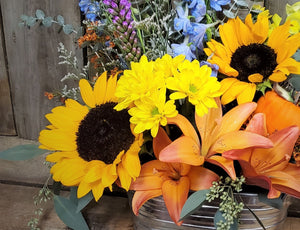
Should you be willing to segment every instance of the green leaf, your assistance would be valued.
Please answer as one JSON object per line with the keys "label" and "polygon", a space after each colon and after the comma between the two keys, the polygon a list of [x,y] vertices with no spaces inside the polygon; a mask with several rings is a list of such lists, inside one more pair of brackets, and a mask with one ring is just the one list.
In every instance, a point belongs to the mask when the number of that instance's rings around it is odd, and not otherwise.
{"label": "green leaf", "polygon": [[296,89],[294,90],[300,91],[300,75],[293,74],[289,75],[290,79],[288,80],[291,85],[292,83],[292,86]]}
{"label": "green leaf", "polygon": [[42,20],[42,24],[46,27],[50,27],[52,25],[53,19],[52,17],[47,17]]}
{"label": "green leaf", "polygon": [[77,207],[76,212],[80,212],[81,210],[87,206],[94,197],[91,191],[86,195],[83,197],[78,199],[77,196],[78,187],[71,187],[70,200],[77,205]]}
{"label": "green leaf", "polygon": [[[214,225],[216,229],[217,227],[217,223],[219,223],[221,221],[226,222],[225,218],[224,218],[222,213],[219,209],[215,214],[214,219]],[[239,229],[238,226],[238,218],[237,220],[235,217],[234,222],[230,227],[229,230],[235,230]]]}
{"label": "green leaf", "polygon": [[298,49],[294,55],[293,56],[293,57],[296,61],[300,61],[300,49]]}
{"label": "green leaf", "polygon": [[242,0],[235,0],[235,2],[238,6],[247,7],[248,9],[248,3]]}
{"label": "green leaf", "polygon": [[63,30],[65,34],[71,34],[73,32],[73,28],[72,25],[68,24],[63,26]]}
{"label": "green leaf", "polygon": [[37,19],[31,16],[27,18],[26,22],[27,26],[31,27],[34,26],[37,20]]}
{"label": "green leaf", "polygon": [[281,198],[269,199],[267,198],[267,194],[259,193],[258,195],[259,201],[260,201],[268,205],[277,209],[281,209],[283,205],[283,200]]}
{"label": "green leaf", "polygon": [[27,144],[25,145],[19,145],[0,152],[0,159],[8,160],[13,161],[19,161],[31,159],[35,157],[36,156],[49,152],[49,150],[40,149],[38,145],[34,144]]}
{"label": "green leaf", "polygon": [[36,15],[37,19],[40,19],[41,20],[45,18],[45,14],[42,10],[38,9],[36,11]]}
{"label": "green leaf", "polygon": [[29,17],[26,15],[21,15],[20,18],[22,21],[27,21]]}
{"label": "green leaf", "polygon": [[61,196],[54,195],[54,204],[55,210],[60,219],[69,227],[75,230],[89,230],[89,228],[83,216],[80,212],[76,212],[77,207],[73,202],[68,199]]}
{"label": "green leaf", "polygon": [[185,218],[191,214],[199,208],[203,203],[206,199],[206,194],[210,192],[210,190],[208,189],[206,190],[200,190],[191,194],[185,203],[183,207],[181,212],[180,219],[181,220]]}
{"label": "green leaf", "polygon": [[232,12],[228,10],[223,10],[223,14],[227,17],[232,19],[235,18],[235,14]]}
{"label": "green leaf", "polygon": [[60,15],[59,14],[56,18],[57,21],[59,25],[63,26],[64,24],[64,17]]}

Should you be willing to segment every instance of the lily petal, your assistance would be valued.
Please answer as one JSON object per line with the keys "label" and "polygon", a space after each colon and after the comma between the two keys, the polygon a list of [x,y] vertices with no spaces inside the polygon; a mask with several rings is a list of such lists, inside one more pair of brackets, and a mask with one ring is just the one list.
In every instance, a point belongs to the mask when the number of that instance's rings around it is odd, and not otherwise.
{"label": "lily petal", "polygon": [[163,194],[161,189],[157,189],[155,190],[137,191],[135,191],[132,201],[132,209],[134,214],[137,215],[140,208],[144,203],[150,199],[155,198],[153,197],[157,197]]}
{"label": "lily petal", "polygon": [[269,148],[273,147],[273,142],[269,139],[263,136],[254,133],[242,131],[234,131],[225,134],[218,139],[209,150],[208,156],[210,156],[216,153],[221,153],[234,149],[243,149],[251,147],[262,148]]}
{"label": "lily petal", "polygon": [[221,156],[215,155],[207,159],[206,160],[206,161],[219,166],[220,167],[225,170],[228,175],[234,180],[236,179],[236,174],[233,162],[233,160],[227,159]]}
{"label": "lily petal", "polygon": [[170,216],[173,221],[178,225],[182,225],[182,221],[178,222],[182,208],[187,199],[189,191],[190,183],[188,177],[181,177],[178,181],[170,180],[164,182],[162,188],[162,192],[164,200]]}
{"label": "lily petal", "polygon": [[168,145],[172,143],[172,142],[168,136],[167,134],[162,127],[159,127],[159,129],[157,135],[153,140],[153,151],[157,159],[159,158],[159,154],[163,148],[164,148]]}
{"label": "lily petal", "polygon": [[185,136],[191,137],[198,146],[200,145],[200,142],[197,133],[192,125],[188,120],[187,118],[180,114],[179,113],[176,117],[170,118],[167,119],[169,125],[170,124],[174,124],[178,126],[181,130]]}
{"label": "lily petal", "polygon": [[160,152],[159,159],[160,160],[166,162],[175,162],[188,164],[196,166],[198,165],[202,165],[204,162],[204,157],[200,155],[200,151],[199,146],[194,140],[193,138],[186,136],[182,136],[174,141]]}
{"label": "lily petal", "polygon": [[212,186],[212,182],[215,181],[216,181],[220,178],[219,177],[217,174],[210,170],[200,166],[192,166],[188,174],[188,176],[190,180],[190,189],[196,191],[201,190],[208,189]]}

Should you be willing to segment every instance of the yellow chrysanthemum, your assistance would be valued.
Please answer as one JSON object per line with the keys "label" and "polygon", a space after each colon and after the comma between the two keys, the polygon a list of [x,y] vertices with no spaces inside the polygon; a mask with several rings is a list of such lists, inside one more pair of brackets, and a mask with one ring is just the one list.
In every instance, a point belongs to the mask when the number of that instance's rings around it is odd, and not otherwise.
{"label": "yellow chrysanthemum", "polygon": [[118,84],[115,95],[118,99],[118,105],[114,108],[117,110],[121,110],[128,107],[132,105],[132,103],[145,97],[149,96],[154,91],[164,86],[165,84],[164,75],[162,71],[155,71],[154,69],[155,63],[152,61],[148,61],[145,55],[141,57],[140,61],[136,63],[134,62],[131,63],[131,70],[125,70],[123,74],[119,79]]}
{"label": "yellow chrysanthemum", "polygon": [[195,105],[196,113],[201,116],[208,112],[208,108],[218,108],[214,98],[221,95],[220,88],[220,84],[215,77],[211,77],[211,68],[206,65],[200,67],[199,61],[195,60],[192,62],[185,60],[184,62],[178,65],[178,71],[174,72],[174,77],[171,77],[166,80],[167,88],[175,91],[169,97],[174,100],[188,98],[189,102]]}
{"label": "yellow chrysanthemum", "polygon": [[161,58],[159,58],[155,60],[155,65],[154,67],[155,71],[159,72],[160,71],[162,72],[165,78],[167,78],[172,76],[175,74],[173,73],[177,71],[177,66],[185,60],[185,56],[183,55],[179,55],[173,58],[168,54],[166,54]]}
{"label": "yellow chrysanthemum", "polygon": [[105,71],[97,80],[93,89],[87,80],[82,79],[79,83],[82,98],[86,105],[82,105],[76,101],[71,99],[67,99],[64,106],[59,106],[53,109],[52,113],[45,115],[51,124],[48,128],[40,132],[39,141],[42,148],[51,150],[55,152],[47,156],[47,161],[55,163],[51,170],[54,181],[59,181],[66,186],[78,186],[78,198],[85,196],[91,190],[96,201],[102,196],[104,188],[108,187],[112,190],[112,184],[118,179],[122,187],[128,190],[132,180],[135,180],[139,175],[141,169],[138,153],[143,140],[141,135],[133,135],[131,126],[129,121],[130,117],[127,110],[117,111],[113,109],[116,104],[116,99],[114,95],[117,81],[117,76],[112,76],[107,81],[107,74]]}
{"label": "yellow chrysanthemum", "polygon": [[230,103],[232,100],[237,99],[238,103],[242,103],[252,101],[256,88],[256,84],[267,79],[276,82],[284,81],[290,73],[300,74],[300,63],[291,58],[298,48],[300,44],[300,34],[291,36],[289,32],[290,26],[289,22],[275,28],[268,37],[269,25],[268,16],[264,14],[259,14],[256,23],[253,23],[250,13],[246,18],[244,24],[239,18],[231,19],[226,23],[219,27],[222,44],[212,39],[208,44],[208,48],[204,49],[205,53],[210,57],[209,62],[219,65],[219,71],[225,75],[234,78],[230,80],[226,79],[221,81],[223,94],[222,99],[222,104]]}
{"label": "yellow chrysanthemum", "polygon": [[140,133],[146,130],[151,130],[151,134],[154,138],[157,135],[158,129],[160,125],[165,126],[167,125],[167,118],[174,117],[178,114],[176,107],[173,100],[166,101],[166,88],[162,88],[153,92],[150,96],[139,101],[135,101],[135,106],[129,110],[129,114],[132,116],[130,120],[131,123],[136,124],[134,131],[136,133]]}

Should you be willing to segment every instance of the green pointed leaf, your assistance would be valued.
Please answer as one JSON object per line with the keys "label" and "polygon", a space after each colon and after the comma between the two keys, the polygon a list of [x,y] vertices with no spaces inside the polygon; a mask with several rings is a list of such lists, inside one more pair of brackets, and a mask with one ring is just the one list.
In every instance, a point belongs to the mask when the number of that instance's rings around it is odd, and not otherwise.
{"label": "green pointed leaf", "polygon": [[268,205],[277,209],[281,209],[283,205],[283,200],[281,198],[269,199],[267,198],[267,194],[259,193],[258,195],[259,201],[260,201]]}
{"label": "green pointed leaf", "polygon": [[300,91],[300,75],[293,74],[289,75],[290,79],[288,80],[291,85],[292,83],[292,86],[296,89],[294,90]]}
{"label": "green pointed leaf", "polygon": [[57,21],[59,25],[63,26],[64,24],[64,17],[60,15],[59,14],[56,18]]}
{"label": "green pointed leaf", "polygon": [[208,189],[206,190],[200,190],[191,194],[185,203],[183,207],[181,212],[180,219],[181,220],[185,218],[191,214],[195,211],[200,207],[201,207],[203,203],[206,199],[206,194],[210,192],[210,190]]}
{"label": "green pointed leaf", "polygon": [[63,30],[65,34],[71,34],[73,32],[73,28],[72,25],[68,24],[63,26]]}
{"label": "green pointed leaf", "polygon": [[45,14],[42,10],[38,9],[36,11],[36,15],[37,19],[40,19],[41,20],[45,18]]}
{"label": "green pointed leaf", "polygon": [[69,227],[75,230],[89,230],[89,228],[83,216],[80,212],[76,212],[77,207],[73,202],[66,198],[59,196],[55,195],[54,198],[54,204],[55,210],[60,219]]}
{"label": "green pointed leaf", "polygon": [[53,19],[52,17],[47,17],[42,20],[42,24],[46,27],[50,27],[52,25]]}
{"label": "green pointed leaf", "polygon": [[28,144],[24,145],[19,145],[0,152],[0,159],[8,160],[13,161],[19,161],[31,159],[35,157],[36,156],[49,152],[49,150],[40,149],[39,146],[40,145],[32,144]]}
{"label": "green pointed leaf", "polygon": [[78,199],[77,196],[78,187],[71,187],[70,200],[77,205],[77,207],[76,212],[80,212],[81,210],[87,206],[94,197],[91,191],[86,195],[83,197]]}

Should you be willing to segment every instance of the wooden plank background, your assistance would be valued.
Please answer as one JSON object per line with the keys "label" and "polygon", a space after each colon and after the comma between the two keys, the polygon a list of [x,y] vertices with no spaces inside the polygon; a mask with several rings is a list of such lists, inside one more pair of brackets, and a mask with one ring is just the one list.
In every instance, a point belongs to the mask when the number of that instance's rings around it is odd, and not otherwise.
{"label": "wooden plank background", "polygon": [[43,115],[50,112],[51,108],[59,104],[60,102],[50,101],[44,96],[44,92],[62,88],[63,84],[59,80],[69,71],[64,65],[58,65],[58,57],[57,48],[59,42],[63,42],[68,50],[72,51],[77,53],[78,61],[82,60],[82,50],[77,48],[74,42],[74,36],[66,35],[62,32],[58,33],[59,27],[55,25],[49,28],[46,28],[38,25],[30,29],[18,27],[21,14],[30,15],[35,15],[36,9],[41,9],[49,16],[63,15],[65,18],[65,23],[80,26],[80,12],[77,1],[71,0],[51,0],[46,1],[34,0],[0,0],[2,12],[4,36],[7,53],[8,66],[12,100],[17,133],[19,137],[27,139],[36,140],[41,130],[48,124]]}
{"label": "wooden plank background", "polygon": [[6,57],[6,52],[5,45],[2,19],[1,14],[1,4],[0,7],[0,134],[5,135],[16,135],[15,124],[14,125],[13,112],[11,99],[10,90],[8,76],[7,62]]}

